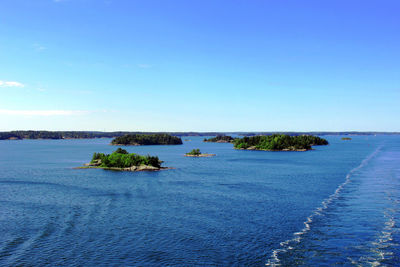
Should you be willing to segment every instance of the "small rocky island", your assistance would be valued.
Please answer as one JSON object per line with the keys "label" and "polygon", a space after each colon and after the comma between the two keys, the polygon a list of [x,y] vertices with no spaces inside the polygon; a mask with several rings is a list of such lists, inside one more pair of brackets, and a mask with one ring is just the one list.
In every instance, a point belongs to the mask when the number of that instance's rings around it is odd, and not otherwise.
{"label": "small rocky island", "polygon": [[204,142],[208,142],[223,143],[233,143],[235,139],[233,137],[229,136],[221,135],[217,135],[216,137],[207,139],[206,138],[202,141]]}
{"label": "small rocky island", "polygon": [[200,149],[193,149],[193,150],[185,154],[186,157],[211,157],[216,156],[216,154],[212,154],[202,153],[201,154]]}
{"label": "small rocky island", "polygon": [[118,137],[114,138],[111,143],[111,145],[124,146],[131,145],[129,146],[151,145],[179,145],[183,144],[181,138],[167,134],[128,134]]}
{"label": "small rocky island", "polygon": [[161,162],[157,156],[144,156],[133,153],[129,153],[123,149],[119,148],[111,154],[94,153],[91,162],[86,164],[82,167],[78,167],[77,169],[88,169],[93,168],[109,170],[122,171],[158,171],[164,169],[170,169],[166,167],[161,167],[162,161]]}
{"label": "small rocky island", "polygon": [[342,137],[341,140],[352,140],[352,138],[348,137]]}
{"label": "small rocky island", "polygon": [[234,142],[234,149],[254,150],[275,151],[304,151],[311,150],[312,146],[323,145],[328,145],[328,141],[322,138],[315,136],[309,135],[291,136],[283,134],[275,134],[267,136],[260,136],[244,137],[240,139],[236,139]]}

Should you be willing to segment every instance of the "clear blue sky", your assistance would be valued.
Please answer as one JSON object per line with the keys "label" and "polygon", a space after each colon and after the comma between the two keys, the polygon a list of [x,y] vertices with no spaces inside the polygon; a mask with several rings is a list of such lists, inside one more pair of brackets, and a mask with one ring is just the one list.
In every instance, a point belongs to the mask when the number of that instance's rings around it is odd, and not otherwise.
{"label": "clear blue sky", "polygon": [[400,131],[400,1],[336,0],[329,1],[207,0],[191,1],[157,0],[1,0],[0,6],[0,130],[30,129],[67,130],[212,131],[332,131],[355,130]]}

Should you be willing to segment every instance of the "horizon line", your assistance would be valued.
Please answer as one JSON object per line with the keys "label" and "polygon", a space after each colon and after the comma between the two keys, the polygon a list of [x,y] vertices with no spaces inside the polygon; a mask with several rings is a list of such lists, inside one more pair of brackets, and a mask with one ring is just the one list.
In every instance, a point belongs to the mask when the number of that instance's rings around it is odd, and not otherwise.
{"label": "horizon line", "polygon": [[135,131],[129,130],[114,130],[110,131],[94,130],[0,130],[0,132],[15,132],[22,131],[27,132],[25,131],[42,132],[40,131],[47,132],[89,132],[112,133],[122,132],[133,133],[381,133],[400,134],[400,131],[380,131],[370,130],[366,131],[356,130],[338,130],[332,131],[322,130],[300,131],[290,130],[280,131],[282,130],[272,131],[257,130],[255,131],[250,130],[248,131],[191,131],[193,130],[187,131],[153,131],[133,130]]}

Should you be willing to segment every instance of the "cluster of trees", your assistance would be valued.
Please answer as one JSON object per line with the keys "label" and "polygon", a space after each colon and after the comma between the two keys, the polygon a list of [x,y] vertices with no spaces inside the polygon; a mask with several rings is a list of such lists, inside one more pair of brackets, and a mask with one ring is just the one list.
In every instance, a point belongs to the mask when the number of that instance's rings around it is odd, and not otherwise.
{"label": "cluster of trees", "polygon": [[296,136],[291,136],[283,134],[273,134],[275,135],[263,136],[258,136],[246,137],[234,140],[234,147],[238,149],[247,149],[251,147],[261,150],[299,150],[304,149],[308,150],[311,149],[311,146],[318,145],[327,145],[328,141],[322,138],[315,136],[308,135]]}
{"label": "cluster of trees", "polygon": [[98,153],[94,153],[93,158],[92,156],[91,164],[94,164],[98,163],[100,167],[108,167],[127,168],[135,166],[146,165],[155,167],[160,168],[161,166],[161,162],[157,156],[149,156],[151,155],[144,156],[133,153],[129,154],[126,150],[119,148],[116,151],[110,154]]}
{"label": "cluster of trees", "polygon": [[193,155],[197,156],[201,154],[200,149],[193,149],[189,152],[185,154],[189,155]]}
{"label": "cluster of trees", "polygon": [[129,134],[124,136],[116,137],[116,138],[112,140],[111,144],[116,145],[175,145],[182,144],[182,142],[181,138],[167,134],[148,134],[150,135],[142,134]]}
{"label": "cluster of trees", "polygon": [[234,138],[230,136],[222,135],[217,135],[216,137],[207,139],[205,137],[204,142],[225,142],[229,143],[234,141]]}

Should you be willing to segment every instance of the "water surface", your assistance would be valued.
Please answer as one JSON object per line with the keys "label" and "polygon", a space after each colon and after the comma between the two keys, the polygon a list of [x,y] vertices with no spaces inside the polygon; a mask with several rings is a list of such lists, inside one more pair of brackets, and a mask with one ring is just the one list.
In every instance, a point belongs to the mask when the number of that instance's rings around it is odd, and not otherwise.
{"label": "water surface", "polygon": [[[346,142],[337,137],[327,137],[331,144],[305,152],[274,152],[233,150],[231,144],[203,143],[201,137],[192,137],[181,146],[155,146],[127,147],[127,151],[142,154],[158,155],[166,165],[177,169],[157,172],[117,172],[101,170],[77,170],[72,168],[89,161],[94,152],[110,153],[117,148],[109,145],[110,139],[73,140],[42,140],[0,141],[0,265],[150,265],[154,266],[175,265],[229,266],[298,265],[310,266],[340,264],[344,265],[371,264],[395,265],[399,260],[399,233],[398,229],[400,192],[400,141],[400,137],[362,136]],[[189,158],[182,155],[194,148],[200,148],[202,152],[215,153],[215,158]]]}

